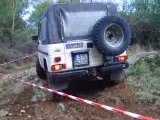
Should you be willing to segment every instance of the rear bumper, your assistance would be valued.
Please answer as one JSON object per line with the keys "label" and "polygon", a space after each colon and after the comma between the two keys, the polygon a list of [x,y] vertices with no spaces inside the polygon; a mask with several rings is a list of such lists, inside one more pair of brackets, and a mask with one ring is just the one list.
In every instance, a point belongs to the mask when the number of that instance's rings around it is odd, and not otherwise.
{"label": "rear bumper", "polygon": [[[83,77],[92,77],[90,76],[89,75],[89,69],[84,69],[82,70],[77,70],[64,72],[54,73],[48,73],[48,76],[54,78],[52,79],[56,82],[65,81],[73,80],[77,80]],[[105,73],[106,72],[110,72],[120,70],[125,69],[129,67],[129,65],[126,61],[126,63],[117,64],[106,66],[100,67],[99,70],[101,74]]]}
{"label": "rear bumper", "polygon": [[118,64],[106,66],[101,68],[101,72],[110,72],[118,70],[125,69],[129,67],[129,63],[127,62],[119,64]]}
{"label": "rear bumper", "polygon": [[89,72],[88,71],[87,69],[83,70],[79,70],[71,71],[56,73],[51,73],[47,74],[50,76],[48,77],[54,78],[52,79],[56,82],[60,81],[58,82],[63,81],[65,81],[76,80],[83,77],[87,76]]}

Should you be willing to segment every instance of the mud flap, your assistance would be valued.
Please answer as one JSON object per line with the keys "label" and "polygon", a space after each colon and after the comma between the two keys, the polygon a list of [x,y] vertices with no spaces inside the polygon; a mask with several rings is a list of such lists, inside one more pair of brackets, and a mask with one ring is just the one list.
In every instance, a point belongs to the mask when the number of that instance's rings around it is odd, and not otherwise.
{"label": "mud flap", "polygon": [[124,70],[117,70],[119,71],[114,71],[110,73],[110,80],[117,82],[123,81],[126,80],[126,74]]}
{"label": "mud flap", "polygon": [[50,82],[49,84],[51,85],[49,85],[51,89],[58,90],[64,90],[68,88],[69,84],[68,82]]}
{"label": "mud flap", "polygon": [[[68,82],[56,82],[52,79],[54,78],[48,78],[48,87],[51,89],[61,91],[66,90],[68,88],[69,84]],[[55,102],[58,102],[63,99],[63,97],[54,93],[50,93],[49,96],[50,99]]]}

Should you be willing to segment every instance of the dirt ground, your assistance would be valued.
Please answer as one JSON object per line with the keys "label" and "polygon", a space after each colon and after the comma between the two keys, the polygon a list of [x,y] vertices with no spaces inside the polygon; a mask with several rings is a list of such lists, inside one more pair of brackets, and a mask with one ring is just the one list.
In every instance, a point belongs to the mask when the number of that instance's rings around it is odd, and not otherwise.
{"label": "dirt ground", "polygon": [[[136,120],[129,117],[125,116],[98,108],[76,102],[68,99],[64,99],[58,102],[54,102],[47,99],[48,93],[42,90],[34,88],[30,86],[10,80],[5,77],[0,76],[0,120],[68,120],[125,120]],[[104,85],[102,81],[91,81],[93,82],[87,81],[81,81],[79,82],[72,82],[67,92],[67,93],[100,103],[110,106],[126,110],[131,112],[140,114],[146,116],[151,116],[155,118],[160,118],[160,106],[155,103],[151,104],[143,103],[138,101],[132,88],[128,83],[128,81],[119,84],[114,86],[110,85]],[[45,84],[45,82],[40,81],[37,77],[35,72],[35,68],[26,70],[10,74],[9,75],[17,78],[21,78],[34,83],[41,85]]]}
{"label": "dirt ground", "polygon": [[[132,120],[132,118],[131,118],[107,111],[87,105],[76,102],[68,99],[64,99],[58,102],[56,102],[50,101],[45,99],[47,93],[41,90],[33,88],[30,86],[25,86],[27,85],[23,86],[23,90],[19,90],[18,93],[14,88],[11,92],[12,94],[8,96],[3,94],[1,94],[0,101],[1,99],[0,108],[0,120],[67,120],[65,119],[72,120]],[[125,82],[115,86],[104,86],[102,82],[103,81],[95,81],[93,82],[76,82],[71,84],[68,93],[84,98],[111,106],[138,113],[147,116],[152,116],[156,118],[160,118],[160,109],[159,109],[154,105],[143,105],[139,103],[136,100],[134,93],[127,83],[128,82]],[[39,100],[37,97],[34,96],[39,96]],[[7,89],[6,92],[9,92]],[[15,92],[14,95],[12,92]],[[16,83],[17,85],[20,83]]]}

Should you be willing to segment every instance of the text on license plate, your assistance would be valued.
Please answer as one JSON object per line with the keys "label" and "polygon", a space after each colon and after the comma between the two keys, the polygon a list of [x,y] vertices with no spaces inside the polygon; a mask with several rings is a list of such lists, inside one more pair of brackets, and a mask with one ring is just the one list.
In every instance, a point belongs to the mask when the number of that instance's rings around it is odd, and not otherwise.
{"label": "text on license plate", "polygon": [[82,53],[78,54],[74,54],[73,60],[74,62],[74,66],[85,66],[89,64],[88,58],[88,54],[86,53]]}

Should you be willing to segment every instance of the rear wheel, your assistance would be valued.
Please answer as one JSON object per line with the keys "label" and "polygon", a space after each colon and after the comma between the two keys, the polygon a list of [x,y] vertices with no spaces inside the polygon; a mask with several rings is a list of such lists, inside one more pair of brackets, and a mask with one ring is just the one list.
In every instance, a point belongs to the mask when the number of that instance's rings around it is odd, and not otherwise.
{"label": "rear wheel", "polygon": [[36,66],[36,70],[37,74],[40,79],[46,79],[46,74],[45,70],[41,67],[39,60],[37,58]]}

